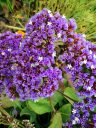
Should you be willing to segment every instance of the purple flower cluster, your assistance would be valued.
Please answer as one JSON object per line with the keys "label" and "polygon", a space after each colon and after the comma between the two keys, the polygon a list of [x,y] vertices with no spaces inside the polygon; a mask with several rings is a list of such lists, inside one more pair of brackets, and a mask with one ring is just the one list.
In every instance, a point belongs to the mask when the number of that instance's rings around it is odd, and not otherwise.
{"label": "purple flower cluster", "polygon": [[13,73],[12,71],[11,73],[11,67],[13,62],[12,57],[13,55],[11,54],[15,53],[13,54],[17,53],[18,49],[19,49],[20,41],[22,40],[21,35],[15,34],[11,32],[6,32],[0,35],[0,93],[2,92],[6,85],[6,81],[10,78],[12,77]]}
{"label": "purple flower cluster", "polygon": [[[5,89],[6,93],[9,97],[13,99],[17,97],[18,98],[21,100],[33,99],[34,100],[40,97],[47,97],[51,96],[54,92],[54,91],[58,89],[59,83],[63,78],[62,77],[62,72],[57,66],[56,68],[55,62],[56,54],[54,42],[56,42],[55,31],[53,27],[51,21],[55,22],[55,19],[50,12],[46,9],[44,9],[39,13],[32,17],[29,21],[26,26],[26,37],[18,42],[20,43],[14,42],[19,45],[18,49],[15,45],[16,50],[14,49],[12,49],[10,59],[8,57],[7,60],[10,61],[10,69],[8,66],[9,71],[6,69],[8,76],[10,71],[10,76],[7,77],[5,72],[4,76],[7,79],[4,79],[5,83]],[[14,40],[8,41],[10,42],[6,42],[7,44],[10,43],[12,44]],[[4,40],[2,37],[2,42],[6,41],[7,39]],[[9,36],[8,39],[11,35],[11,32]],[[15,40],[14,36],[13,37]]]}
{"label": "purple flower cluster", "polygon": [[[72,112],[70,125],[69,127],[69,123],[67,124],[69,128],[70,127],[72,127],[75,125],[83,128],[96,127],[96,122],[94,125],[94,117],[96,114],[94,111],[94,107],[96,106],[96,45],[88,41],[86,41],[85,36],[85,35],[75,33],[75,32],[69,30],[68,37],[67,41],[62,45],[63,49],[61,49],[62,54],[60,56],[59,54],[58,61],[63,64],[65,65],[63,66],[62,67],[62,72],[66,72],[66,73],[70,74],[73,85],[78,92],[78,96],[82,99],[81,103],[76,103],[75,102],[74,107]],[[75,26],[74,22],[69,22],[72,24],[73,23],[74,25]],[[70,41],[69,39],[70,37]]]}
{"label": "purple flower cluster", "polygon": [[96,104],[96,45],[93,44],[85,39],[85,35],[75,33],[75,31],[77,28],[76,22],[73,18],[68,21],[65,16],[61,16],[58,12],[53,14],[48,9],[44,9],[32,17],[29,21],[26,26],[26,35],[23,39],[20,35],[9,32],[0,35],[0,41],[0,93],[4,88],[7,94],[11,99],[18,98],[21,100],[25,100],[30,99],[34,100],[40,97],[50,97],[59,86],[59,81],[63,81],[63,74],[66,73],[70,74],[73,85],[77,91],[82,100],[80,103],[75,103],[73,108],[71,117],[71,121],[65,125],[69,127],[74,127],[75,125],[83,128],[96,127],[96,114],[94,111],[94,107]]}

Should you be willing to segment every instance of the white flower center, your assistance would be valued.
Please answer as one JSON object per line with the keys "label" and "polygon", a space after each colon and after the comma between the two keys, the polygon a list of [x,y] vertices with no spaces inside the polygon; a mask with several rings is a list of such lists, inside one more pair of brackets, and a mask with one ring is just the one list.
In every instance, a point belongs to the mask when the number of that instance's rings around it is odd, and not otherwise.
{"label": "white flower center", "polygon": [[92,54],[92,51],[90,49],[89,53]]}
{"label": "white flower center", "polygon": [[75,108],[74,110],[73,108],[72,113],[75,114],[76,112]]}
{"label": "white flower center", "polygon": [[84,34],[81,35],[85,38],[86,38],[86,35]]}
{"label": "white flower center", "polygon": [[94,53],[93,58],[96,59],[96,55]]}
{"label": "white flower center", "polygon": [[51,13],[50,9],[49,11],[48,9],[48,13]]}
{"label": "white flower center", "polygon": [[2,55],[5,55],[5,52],[1,52]]}
{"label": "white flower center", "polygon": [[86,64],[87,62],[87,60],[85,60],[81,63]]}
{"label": "white flower center", "polygon": [[95,69],[94,65],[91,65],[91,69]]}
{"label": "white flower center", "polygon": [[87,87],[87,90],[90,91],[91,89],[91,87]]}
{"label": "white flower center", "polygon": [[59,38],[61,38],[61,33],[58,33],[57,36]]}
{"label": "white flower center", "polygon": [[79,120],[79,118],[77,117],[75,117],[75,121],[78,122]]}
{"label": "white flower center", "polygon": [[61,17],[65,19],[67,17],[64,15]]}
{"label": "white flower center", "polygon": [[38,60],[41,61],[43,60],[43,57],[39,57]]}
{"label": "white flower center", "polygon": [[56,56],[56,52],[53,52],[52,57],[55,57]]}
{"label": "white flower center", "polygon": [[72,124],[75,124],[79,122],[79,121],[78,117],[74,117],[76,118],[72,121]]}
{"label": "white flower center", "polygon": [[35,67],[39,65],[39,63],[37,61],[36,63],[32,63],[31,66],[31,67]]}
{"label": "white flower center", "polygon": [[29,24],[32,25],[32,21],[30,19]]}
{"label": "white flower center", "polygon": [[47,23],[49,27],[51,25],[53,24],[50,22]]}
{"label": "white flower center", "polygon": [[10,52],[13,50],[10,48],[7,50]]}
{"label": "white flower center", "polygon": [[72,67],[72,66],[73,65],[69,64],[67,65],[70,70]]}

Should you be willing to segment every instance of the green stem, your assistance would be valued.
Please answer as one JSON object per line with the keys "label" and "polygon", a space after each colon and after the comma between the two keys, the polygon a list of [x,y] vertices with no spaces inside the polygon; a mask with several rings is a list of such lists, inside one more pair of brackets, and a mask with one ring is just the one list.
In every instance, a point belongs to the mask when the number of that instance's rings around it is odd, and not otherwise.
{"label": "green stem", "polygon": [[96,32],[90,34],[88,34],[87,38],[95,34],[96,34]]}
{"label": "green stem", "polygon": [[[94,39],[96,39],[95,37],[88,37],[87,39],[89,40]],[[94,42],[94,41],[93,40],[93,42]]]}
{"label": "green stem", "polygon": [[25,128],[24,127],[23,125],[19,123],[19,125],[21,128]]}
{"label": "green stem", "polygon": [[65,94],[61,92],[58,90],[56,90],[60,93],[65,97],[68,98],[74,102],[77,102]]}
{"label": "green stem", "polygon": [[25,31],[25,28],[21,28],[8,25],[4,25],[4,27],[6,27],[12,29]]}
{"label": "green stem", "polygon": [[4,122],[0,122],[0,124],[6,125],[10,125],[9,124]]}
{"label": "green stem", "polygon": [[22,28],[24,28],[24,27],[20,21],[19,20],[18,18],[17,21]]}
{"label": "green stem", "polygon": [[50,104],[55,114],[56,111],[51,101],[51,97],[49,97]]}
{"label": "green stem", "polygon": [[10,116],[0,105],[0,109],[1,113],[3,113],[5,115],[10,117]]}

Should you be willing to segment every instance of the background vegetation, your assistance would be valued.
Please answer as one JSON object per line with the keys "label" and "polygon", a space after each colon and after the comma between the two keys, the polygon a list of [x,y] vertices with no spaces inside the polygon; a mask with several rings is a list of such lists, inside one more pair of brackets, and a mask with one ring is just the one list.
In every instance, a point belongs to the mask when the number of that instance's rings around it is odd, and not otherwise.
{"label": "background vegetation", "polygon": [[[0,0],[0,21],[2,21],[9,25],[13,26],[24,27],[29,18],[37,12],[43,9],[43,8],[47,8],[51,10],[53,12],[58,11],[63,15],[64,15],[68,18],[73,17],[75,18],[78,25],[78,32],[81,33],[85,33],[87,37],[87,39],[93,41],[95,44],[96,42],[96,30],[96,0]],[[3,31],[1,26],[1,31]]]}

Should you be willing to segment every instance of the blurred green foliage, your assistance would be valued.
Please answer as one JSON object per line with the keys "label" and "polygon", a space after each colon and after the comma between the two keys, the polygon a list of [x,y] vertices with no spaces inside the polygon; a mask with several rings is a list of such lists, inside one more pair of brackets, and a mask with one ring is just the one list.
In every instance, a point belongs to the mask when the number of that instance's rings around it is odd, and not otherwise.
{"label": "blurred green foliage", "polygon": [[[0,0],[0,10],[2,6],[2,8],[5,14],[12,13],[10,19],[13,20],[13,24],[11,23],[13,26],[14,23],[16,27],[17,22],[20,26],[20,27],[24,26],[27,21],[28,21],[29,17],[30,17],[36,13],[44,8],[48,8],[49,9],[53,12],[58,11],[63,15],[65,15],[68,19],[72,17],[75,18],[78,25],[78,27],[77,32],[86,34],[88,40],[90,40],[94,42],[96,42],[96,0]],[[19,16],[23,16],[23,23],[21,23],[18,17],[19,14]],[[9,17],[8,15],[7,17]]]}
{"label": "blurred green foliage", "polygon": [[5,13],[6,16],[9,12],[12,12],[14,8],[14,4],[13,0],[0,0],[0,14]]}

